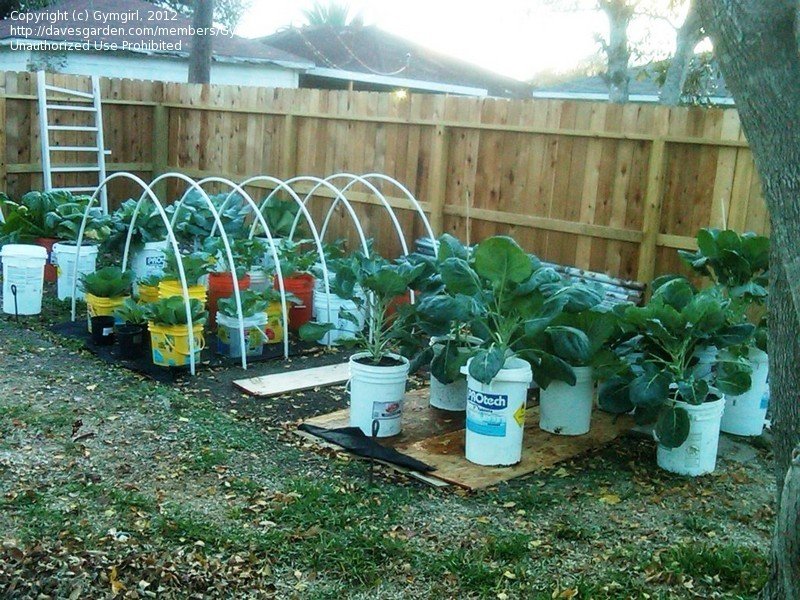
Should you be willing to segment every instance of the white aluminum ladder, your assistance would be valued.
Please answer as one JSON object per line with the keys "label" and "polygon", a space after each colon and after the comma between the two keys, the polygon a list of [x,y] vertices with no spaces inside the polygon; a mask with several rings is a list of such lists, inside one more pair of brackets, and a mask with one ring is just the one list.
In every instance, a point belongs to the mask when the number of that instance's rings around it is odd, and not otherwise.
{"label": "white aluminum ladder", "polygon": [[[104,148],[103,126],[99,79],[96,75],[91,77],[91,92],[69,89],[51,85],[46,82],[46,73],[40,70],[37,74],[37,84],[42,161],[44,185],[45,191],[62,190],[79,193],[93,193],[106,177],[105,155],[112,153]],[[53,188],[52,173],[89,173],[97,176],[97,183],[93,185]],[[94,125],[51,124],[48,117],[52,113],[94,113]],[[69,146],[51,144],[50,133],[60,131],[83,132],[87,138],[92,138],[85,145]],[[59,152],[82,153],[95,157],[94,161],[89,160],[81,164],[52,164],[52,157]],[[108,214],[107,191],[105,185],[98,196],[103,214]]]}

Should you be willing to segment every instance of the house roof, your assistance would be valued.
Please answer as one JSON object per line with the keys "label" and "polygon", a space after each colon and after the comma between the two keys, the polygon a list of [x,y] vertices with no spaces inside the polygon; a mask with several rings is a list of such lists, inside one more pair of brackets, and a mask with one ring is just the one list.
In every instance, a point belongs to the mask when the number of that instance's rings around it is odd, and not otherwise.
{"label": "house roof", "polygon": [[[189,31],[192,21],[185,16],[141,0],[61,0],[44,9],[25,13],[31,20],[26,22],[9,18],[0,21],[0,43],[9,44],[10,40],[64,42],[71,44],[91,43],[94,49],[94,44],[116,44],[119,51],[186,56],[190,53],[192,36]],[[212,44],[214,60],[223,61],[272,63],[289,68],[304,69],[312,67],[313,63],[301,57],[263,43],[233,35],[214,36]],[[153,21],[147,19],[147,12],[155,9],[171,13],[175,18]],[[30,29],[26,36],[19,28],[22,24]],[[125,16],[127,21],[113,20],[115,16]]]}
{"label": "house roof", "polygon": [[420,83],[446,84],[498,96],[529,97],[530,85],[498,74],[465,61],[436,52],[376,27],[357,24],[344,27],[325,25],[287,29],[259,39],[261,42],[313,61],[317,66],[308,73],[328,77],[337,77],[337,73],[344,73],[346,78],[392,84],[402,87],[417,87],[435,89]]}
{"label": "house roof", "polygon": [[[609,95],[609,87],[603,75],[598,75],[578,77],[544,86],[534,86],[533,97],[562,98],[600,100],[607,100]],[[660,85],[656,82],[657,70],[661,67],[667,66],[657,64],[630,68],[629,100],[634,101],[658,101],[660,93]],[[732,104],[733,100],[730,92],[727,88],[716,63],[712,61],[711,71],[714,75],[706,83],[710,101],[715,104]]]}

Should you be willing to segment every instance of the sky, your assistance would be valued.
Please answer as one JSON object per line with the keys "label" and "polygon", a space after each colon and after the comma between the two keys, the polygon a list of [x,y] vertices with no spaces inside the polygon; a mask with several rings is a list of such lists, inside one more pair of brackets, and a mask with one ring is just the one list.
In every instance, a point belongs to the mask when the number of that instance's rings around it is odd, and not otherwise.
{"label": "sky", "polygon": [[[353,12],[361,12],[366,24],[373,24],[430,48],[474,63],[505,75],[526,80],[543,71],[565,72],[598,52],[597,34],[608,28],[605,18],[595,11],[560,11],[547,6],[540,0],[351,0],[349,4]],[[250,7],[241,19],[236,33],[245,37],[256,37],[270,34],[289,25],[300,26],[304,21],[302,10],[311,6],[314,0],[251,0]],[[632,27],[632,38],[647,38],[649,46],[663,53],[670,51],[674,43],[674,29],[664,21],[645,19]]]}

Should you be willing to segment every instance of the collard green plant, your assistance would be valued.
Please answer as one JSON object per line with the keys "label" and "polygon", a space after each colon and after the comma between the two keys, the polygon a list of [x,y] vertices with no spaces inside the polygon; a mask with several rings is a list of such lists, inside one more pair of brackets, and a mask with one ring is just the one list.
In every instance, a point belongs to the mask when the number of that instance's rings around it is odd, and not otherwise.
{"label": "collard green plant", "polygon": [[[724,349],[742,343],[752,335],[753,327],[750,323],[730,323],[730,301],[715,287],[698,291],[683,277],[673,277],[656,282],[652,298],[645,307],[623,306],[616,310],[625,333],[616,347],[616,351],[622,360],[620,370],[601,387],[599,399],[601,407],[610,412],[620,414],[633,411],[638,423],[656,422],[656,433],[661,444],[671,448],[679,447],[688,437],[689,419],[687,411],[675,401],[696,405],[715,400],[721,394],[741,394],[750,388],[750,369],[749,363]],[[709,375],[700,375],[697,367],[699,352],[714,346],[721,351],[716,367]]]}
{"label": "collard green plant", "polygon": [[[148,321],[158,324],[165,325],[186,325],[188,324],[184,299],[180,296],[172,296],[174,297],[162,298],[156,302],[145,305],[145,311]],[[190,310],[193,327],[196,327],[204,325],[208,317],[203,305],[198,299],[190,298]]]}
{"label": "collard green plant", "polygon": [[155,274],[157,275],[152,275],[139,279],[137,283],[142,286],[157,287],[159,283],[163,278],[163,275]]}
{"label": "collard green plant", "polygon": [[[368,257],[361,253],[356,253],[348,257],[333,262],[336,274],[330,290],[341,298],[353,301],[359,314],[366,315],[367,327],[355,337],[354,343],[368,353],[371,360],[375,363],[396,350],[402,335],[402,320],[389,315],[389,308],[394,300],[405,295],[415,284],[422,271],[422,267],[403,261],[391,262],[374,254]],[[302,339],[316,341],[335,328],[333,323],[307,323],[301,327],[299,332]],[[339,316],[358,325],[358,315],[343,310]]]}
{"label": "collard green plant", "polygon": [[79,284],[82,290],[97,297],[110,298],[116,298],[130,295],[132,283],[134,279],[134,275],[132,271],[122,271],[119,267],[113,266],[109,266],[100,269],[90,274],[81,274]]}
{"label": "collard green plant", "polygon": [[[189,254],[181,255],[181,261],[186,279],[188,285],[197,285],[199,279],[209,273],[213,268],[213,259],[207,252],[194,252]],[[161,280],[179,280],[180,277],[176,258],[174,252],[167,252],[166,257],[164,274]]]}
{"label": "collard green plant", "polygon": [[[60,239],[73,241],[77,240],[88,202],[89,197],[77,197],[74,202],[67,202],[60,204],[45,215],[45,229],[52,233],[52,237]],[[103,242],[112,234],[111,217],[102,214],[102,210],[98,207],[92,207],[89,211],[84,232],[84,239],[96,242]]]}
{"label": "collard green plant", "polygon": [[137,303],[136,301],[131,298],[127,298],[121,306],[116,309],[114,314],[126,324],[137,325],[145,324],[147,321],[147,312],[145,306]]}
{"label": "collard green plant", "polygon": [[[438,266],[444,293],[433,294],[425,309],[432,314],[455,315],[456,320],[467,323],[472,334],[486,341],[483,348],[477,351],[469,364],[470,376],[484,383],[490,383],[500,371],[508,358],[518,356],[529,362],[540,385],[546,385],[553,379],[565,381],[571,385],[575,385],[575,376],[569,361],[580,363],[589,359],[590,342],[584,332],[570,325],[554,323],[563,312],[576,313],[590,309],[602,301],[602,293],[585,286],[565,283],[553,269],[543,267],[537,258],[525,253],[510,237],[496,236],[483,241],[470,253],[449,239],[440,245],[439,252],[444,258]],[[545,338],[549,344],[536,343]]]}
{"label": "collard green plant", "polygon": [[[246,272],[263,261],[265,250],[264,242],[256,239],[229,239],[234,262],[236,268],[237,278],[242,278]],[[212,260],[212,272],[223,273],[229,273],[231,268],[222,238],[218,237],[213,237],[205,240],[203,244],[203,251],[209,254]]]}
{"label": "collard green plant", "polygon": [[[245,290],[240,292],[242,312],[243,317],[247,318],[266,311],[270,303],[269,299],[262,294],[249,290]],[[231,297],[218,299],[218,311],[227,316],[233,318],[238,318],[238,314],[237,310],[235,297]]]}
{"label": "collard green plant", "polygon": [[318,261],[318,253],[315,246],[311,240],[301,240],[295,241],[283,239],[278,249],[281,272],[284,277],[290,277],[294,275],[305,273],[309,273],[312,267]]}
{"label": "collard green plant", "polygon": [[[176,203],[166,208],[170,217],[175,217],[174,232],[183,240],[201,242],[211,236],[213,230],[215,235],[219,235],[219,228],[215,226],[214,216],[205,199],[199,191],[193,189],[188,192],[179,208]],[[234,193],[228,201],[229,193],[223,193],[209,196],[212,204],[219,214],[221,224],[229,237],[244,237],[244,223],[249,207],[242,196]]]}
{"label": "collard green plant", "polygon": [[[284,199],[279,197],[279,195],[274,195],[268,200],[260,205],[260,210],[269,228],[271,235],[275,238],[288,238],[292,232],[292,226],[299,211],[299,207],[293,199]],[[304,220],[301,216],[295,235],[302,235]],[[261,226],[257,221],[255,235],[266,235]]]}
{"label": "collard green plant", "polygon": [[[0,226],[0,244],[29,242],[37,238],[76,239],[77,229],[67,226],[60,228],[63,218],[58,211],[62,205],[78,205],[82,207],[80,211],[74,208],[65,209],[65,216],[69,214],[71,220],[76,212],[80,212],[80,218],[76,221],[79,227],[84,209],[88,203],[88,197],[76,197],[67,191],[56,191],[46,192],[30,191],[17,202],[4,195],[0,199],[5,220]],[[105,223],[99,223],[100,229]],[[97,237],[100,239],[100,230]]]}
{"label": "collard green plant", "polygon": [[[154,203],[147,197],[142,203],[138,212],[131,236],[131,247],[135,249],[143,247],[145,243],[158,242],[167,239],[167,231],[162,217]],[[122,251],[132,221],[137,201],[132,199],[127,199],[111,215],[111,233],[106,244],[109,250]]]}

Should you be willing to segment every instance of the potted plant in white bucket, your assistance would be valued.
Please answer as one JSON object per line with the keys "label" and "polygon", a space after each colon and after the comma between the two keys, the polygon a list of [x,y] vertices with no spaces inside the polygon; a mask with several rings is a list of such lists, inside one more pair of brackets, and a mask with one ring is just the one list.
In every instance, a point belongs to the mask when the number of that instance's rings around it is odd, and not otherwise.
{"label": "potted plant in white bucket", "polygon": [[[242,313],[242,324],[246,346],[246,356],[260,356],[263,351],[263,346],[267,339],[264,330],[268,320],[267,311],[269,307],[270,301],[266,295],[246,290],[240,293]],[[217,353],[230,358],[239,358],[242,354],[241,340],[239,335],[240,325],[235,297],[228,297],[219,299],[217,317]]]}
{"label": "potted plant in white bucket", "polygon": [[734,350],[749,361],[753,370],[751,388],[741,395],[727,395],[721,426],[723,432],[746,436],[756,436],[762,434],[767,408],[768,357],[766,351],[766,332],[763,315],[768,293],[769,238],[751,233],[740,234],[731,230],[703,229],[697,235],[698,252],[679,251],[680,258],[701,275],[707,277],[730,299],[734,322],[756,324],[755,334]]}
{"label": "potted plant in white bucket", "polygon": [[[729,323],[730,303],[715,287],[697,292],[685,278],[675,277],[668,280],[662,279],[645,307],[624,306],[619,309],[622,329],[626,332],[614,349],[622,360],[619,372],[601,387],[599,398],[601,408],[616,414],[632,412],[638,423],[655,423],[655,436],[658,442],[657,461],[659,466],[671,472],[695,476],[711,472],[715,469],[720,422],[724,405],[723,394],[740,394],[750,387],[750,366],[745,360],[726,352],[725,348],[741,343],[752,335],[753,325]],[[699,377],[695,370],[697,349],[714,345],[720,349],[720,358],[710,375]]]}
{"label": "potted plant in white bucket", "polygon": [[574,382],[574,375],[569,365],[560,358],[530,344],[529,340],[541,334],[554,336],[559,346],[573,344],[575,339],[584,336],[582,332],[566,326],[551,329],[551,324],[571,301],[575,310],[583,310],[598,302],[597,294],[587,290],[578,291],[564,285],[551,269],[543,268],[537,258],[527,254],[510,237],[496,236],[482,241],[469,259],[452,256],[442,262],[440,268],[441,279],[449,294],[471,298],[469,327],[473,333],[486,341],[462,369],[467,376],[466,456],[469,461],[483,465],[510,465],[520,462],[528,385],[532,379],[532,364],[541,369],[545,364],[551,372],[561,372],[565,380]]}
{"label": "potted plant in white bucket", "polygon": [[[406,262],[392,262],[375,255],[367,257],[359,252],[343,259],[332,288],[339,297],[353,300],[359,312],[366,315],[367,327],[356,334],[353,343],[362,350],[350,356],[350,424],[361,429],[367,436],[388,437],[401,433],[403,400],[409,367],[409,360],[394,351],[402,334],[399,330],[399,320],[388,315],[389,306],[394,298],[407,292],[422,271],[421,266],[413,266]],[[335,328],[335,324],[310,322],[300,328],[300,337],[306,340],[317,340]],[[341,311],[342,317],[356,323],[359,315]],[[365,292],[362,297],[355,293],[357,286]]]}
{"label": "potted plant in white bucket", "polygon": [[[166,252],[168,248],[167,231],[164,221],[156,206],[149,198],[142,200],[131,235],[130,258],[129,264],[138,279],[162,275],[165,266]],[[132,199],[127,199],[111,215],[112,232],[107,243],[108,250],[120,252],[124,249],[124,245],[127,238],[137,201]]]}

